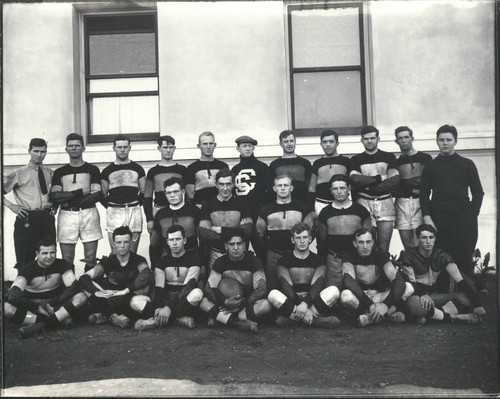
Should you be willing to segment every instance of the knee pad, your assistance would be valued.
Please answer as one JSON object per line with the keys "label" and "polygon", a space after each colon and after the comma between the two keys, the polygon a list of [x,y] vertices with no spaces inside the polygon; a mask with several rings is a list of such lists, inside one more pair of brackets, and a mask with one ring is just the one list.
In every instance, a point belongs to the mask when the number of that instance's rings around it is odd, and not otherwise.
{"label": "knee pad", "polygon": [[274,290],[271,290],[268,296],[268,300],[274,307],[279,308],[287,299],[287,298],[283,293],[276,289],[272,289]]}
{"label": "knee pad", "polygon": [[337,302],[340,296],[340,294],[339,289],[335,286],[330,286],[320,291],[320,296],[323,301],[326,305],[330,307]]}
{"label": "knee pad", "polygon": [[341,293],[340,298],[341,304],[346,307],[353,310],[357,309],[359,306],[359,301],[353,293],[349,290],[343,290]]}
{"label": "knee pad", "polygon": [[144,295],[134,295],[130,300],[129,304],[131,309],[136,310],[134,311],[142,312],[142,311],[147,303],[152,301],[151,300],[148,296]]}
{"label": "knee pad", "polygon": [[194,306],[200,305],[199,304],[203,298],[203,293],[200,288],[195,288],[188,294],[186,298],[189,303]]}

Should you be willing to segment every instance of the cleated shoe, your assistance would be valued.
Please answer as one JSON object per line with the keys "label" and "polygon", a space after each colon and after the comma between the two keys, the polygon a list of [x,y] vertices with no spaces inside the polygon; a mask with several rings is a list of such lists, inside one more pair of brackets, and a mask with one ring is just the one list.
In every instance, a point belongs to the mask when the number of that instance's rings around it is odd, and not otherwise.
{"label": "cleated shoe", "polygon": [[39,322],[34,324],[26,326],[21,327],[18,329],[19,335],[20,333],[21,338],[27,338],[33,336],[39,336],[45,333],[46,333],[45,326],[43,323]]}
{"label": "cleated shoe", "polygon": [[395,311],[395,312],[389,315],[387,315],[387,320],[390,321],[394,323],[404,323],[406,319],[405,320],[405,316],[402,312],[398,311]]}
{"label": "cleated shoe", "polygon": [[73,326],[73,320],[70,318],[72,317],[67,317],[59,322],[59,326],[63,328],[64,329],[68,330],[72,328]]}
{"label": "cleated shoe", "polygon": [[357,320],[357,326],[360,327],[364,327],[368,325],[373,324],[373,322],[370,318],[368,312],[367,314],[363,314],[358,317]]}
{"label": "cleated shoe", "polygon": [[278,316],[275,322],[277,326],[281,327],[281,328],[293,326],[296,326],[299,322],[295,320],[290,319],[284,316]]}
{"label": "cleated shoe", "polygon": [[340,321],[337,317],[333,316],[329,316],[327,317],[321,317],[313,318],[312,325],[311,323],[312,326],[322,328],[333,329],[339,326],[340,325]]}
{"label": "cleated shoe", "polygon": [[107,316],[102,313],[94,313],[90,315],[89,314],[88,320],[90,324],[99,325],[97,324],[102,324],[108,321],[109,319]]}
{"label": "cleated shoe", "polygon": [[476,316],[473,312],[468,314],[450,314],[451,320],[453,323],[470,324],[477,324],[481,322]]}
{"label": "cleated shoe", "polygon": [[195,322],[193,317],[188,316],[184,316],[182,317],[176,318],[174,323],[177,325],[192,329],[195,327]]}
{"label": "cleated shoe", "polygon": [[415,323],[419,325],[424,325],[428,322],[427,321],[426,317],[422,316],[418,317],[415,317]]}
{"label": "cleated shoe", "polygon": [[134,326],[135,330],[141,331],[151,329],[158,327],[159,327],[156,323],[153,317],[152,317],[148,319],[141,319],[137,320]]}
{"label": "cleated shoe", "polygon": [[129,328],[130,324],[130,319],[126,316],[122,314],[120,315],[114,313],[110,316],[109,320],[111,323],[122,328]]}
{"label": "cleated shoe", "polygon": [[246,331],[254,333],[258,333],[258,324],[255,322],[248,320],[239,320],[239,319],[235,322],[234,326],[239,330],[242,331]]}
{"label": "cleated shoe", "polygon": [[209,318],[207,322],[207,326],[211,328],[215,327],[216,325],[216,320],[213,318]]}

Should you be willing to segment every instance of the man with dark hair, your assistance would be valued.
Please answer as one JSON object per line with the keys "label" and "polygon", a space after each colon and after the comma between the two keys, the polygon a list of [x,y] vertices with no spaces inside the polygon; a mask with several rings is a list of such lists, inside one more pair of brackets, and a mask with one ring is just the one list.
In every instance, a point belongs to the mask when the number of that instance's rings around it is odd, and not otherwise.
{"label": "man with dark hair", "polygon": [[55,204],[60,205],[58,219],[57,240],[60,246],[63,258],[72,266],[74,262],[76,244],[80,238],[84,246],[85,266],[83,270],[87,271],[96,265],[96,257],[98,241],[103,238],[100,223],[100,217],[95,204],[102,198],[100,172],[97,166],[85,162],[82,155],[85,150],[83,136],[72,132],[66,138],[66,151],[69,156],[69,163],[55,170],[52,181],[50,197]]}
{"label": "man with dark hair", "polygon": [[101,324],[108,321],[122,328],[129,328],[131,319],[144,318],[140,315],[148,312],[148,304],[151,309],[150,290],[154,277],[145,258],[131,251],[132,239],[132,233],[128,226],[122,226],[115,229],[112,234],[113,244],[117,253],[103,259],[91,270],[81,276],[79,282],[95,312],[89,316],[89,323],[94,324]]}
{"label": "man with dark hair", "polygon": [[401,126],[395,129],[395,141],[401,150],[401,154],[397,160],[397,165],[400,178],[400,186],[395,198],[396,221],[395,226],[399,231],[400,237],[405,249],[409,249],[418,245],[418,241],[415,235],[415,230],[422,222],[422,216],[419,197],[422,169],[433,159],[430,155],[414,149],[413,144],[414,139],[412,130],[406,126]]}
{"label": "man with dark hair", "polygon": [[412,285],[404,280],[403,276],[389,259],[389,254],[377,251],[374,247],[375,243],[371,231],[362,228],[355,231],[353,241],[354,248],[343,257],[342,269],[344,274],[344,286],[340,300],[347,314],[357,314],[357,324],[361,327],[387,320],[397,323],[405,322],[404,307],[404,301],[412,295],[413,291]]}
{"label": "man with dark hair", "polygon": [[73,325],[71,317],[77,313],[77,309],[86,304],[86,298],[83,293],[79,293],[78,284],[70,264],[62,259],[56,259],[56,243],[51,239],[42,239],[36,245],[36,259],[20,267],[18,275],[8,293],[7,300],[4,305],[4,317],[14,323],[23,326],[18,330],[22,338],[40,334],[47,328],[69,328]]}
{"label": "man with dark hair", "polygon": [[326,266],[319,256],[309,250],[312,237],[309,226],[301,222],[293,226],[291,232],[291,240],[294,246],[293,251],[282,256],[278,261],[278,277],[281,288],[271,290],[268,296],[270,303],[277,309],[278,317],[275,322],[279,327],[284,327],[302,322],[307,325],[324,328],[336,328],[340,323],[338,318],[330,314],[333,306],[338,301],[340,294],[339,289],[333,286],[325,288],[325,278]]}
{"label": "man with dark hair", "polygon": [[185,251],[194,251],[198,249],[197,229],[199,224],[200,216],[200,210],[193,204],[185,202],[185,190],[183,181],[177,177],[171,177],[164,182],[164,195],[169,205],[161,209],[156,213],[150,241],[150,247],[149,251],[152,268],[154,269],[158,260],[162,257],[170,253],[170,249],[167,238],[167,233],[169,228],[174,225],[180,225],[184,228],[186,241],[185,246]]}
{"label": "man with dark hair", "polygon": [[[56,235],[54,213],[49,195],[53,171],[42,164],[47,152],[47,144],[45,140],[40,138],[34,138],[30,140],[28,152],[31,158],[27,165],[11,171],[3,177],[3,184],[2,188],[3,204],[13,212],[16,216],[14,227],[14,242],[16,258],[16,268],[23,266],[35,259],[37,249],[36,244],[41,238],[48,237],[55,240]],[[5,195],[12,191],[15,199],[15,204],[7,199]]]}
{"label": "man with dark hair", "polygon": [[312,168],[312,173],[309,188],[309,201],[311,206],[315,211],[316,215],[319,215],[322,209],[332,203],[334,199],[330,189],[330,178],[334,175],[340,174],[349,176],[350,168],[350,162],[349,158],[338,154],[337,149],[339,144],[338,133],[333,130],[324,130],[321,134],[320,139],[320,143],[324,153],[322,157],[314,161]]}
{"label": "man with dark hair", "polygon": [[[473,278],[472,254],[476,246],[478,235],[478,225],[477,218],[479,214],[484,194],[476,166],[472,160],[463,157],[455,152],[458,134],[457,130],[454,126],[444,125],[437,130],[437,143],[440,153],[424,169],[422,176],[420,198],[424,224],[433,225],[439,233],[437,237],[436,246],[442,249],[454,259],[460,271],[469,277]],[[469,200],[469,188],[473,199]],[[442,284],[447,285],[446,277]],[[432,199],[429,198],[432,190]]]}
{"label": "man with dark hair", "polygon": [[107,208],[107,228],[110,245],[113,253],[115,253],[113,235],[113,231],[120,226],[128,226],[132,233],[131,251],[136,253],[139,245],[140,236],[142,231],[143,218],[141,208],[144,196],[145,184],[145,174],[144,169],[140,165],[129,159],[129,153],[131,149],[130,139],[123,135],[117,135],[114,139],[113,149],[116,155],[115,161],[110,164],[102,171],[101,180],[104,197],[103,203]]}
{"label": "man with dark hair", "polygon": [[[169,135],[159,137],[157,141],[158,145],[157,148],[161,155],[161,159],[159,163],[148,171],[145,182],[144,203],[144,212],[146,216],[147,224],[147,229],[150,235],[153,231],[154,217],[157,211],[165,207],[169,204],[165,196],[164,183],[168,178],[176,177],[185,180],[187,173],[187,168],[177,163],[172,159],[176,148],[175,143],[175,139]],[[153,202],[153,194],[154,196],[154,205]]]}
{"label": "man with dark hair", "polygon": [[341,291],[343,278],[342,267],[342,256],[352,248],[352,241],[354,232],[361,227],[371,229],[371,222],[370,215],[367,209],[358,203],[354,203],[350,200],[349,195],[350,191],[349,178],[341,173],[330,177],[330,190],[334,200],[332,204],[322,209],[318,217],[318,233],[317,242],[318,254],[326,258],[328,268],[326,274],[326,278],[325,287],[334,286]]}
{"label": "man with dark hair", "polygon": [[361,129],[361,141],[365,149],[363,153],[355,155],[351,158],[351,170],[350,174],[352,187],[356,189],[357,193],[357,202],[367,208],[370,213],[372,220],[372,224],[376,230],[377,236],[377,244],[380,251],[388,253],[393,230],[393,225],[395,218],[395,210],[391,192],[397,191],[399,184],[399,174],[394,154],[387,152],[378,149],[378,142],[380,141],[378,129],[373,126],[366,126]]}
{"label": "man with dark hair", "polygon": [[[410,312],[415,317],[417,324],[425,324],[427,319],[471,324],[480,322],[482,317],[486,313],[479,295],[470,280],[464,277],[451,257],[444,251],[435,247],[437,232],[432,225],[423,224],[416,228],[416,233],[419,243],[418,247],[409,249],[403,252],[400,259],[403,268],[414,288],[414,294],[407,301],[407,306]],[[459,292],[450,293],[446,292],[440,292],[436,284],[438,277],[444,271],[451,277],[458,286]]]}
{"label": "man with dark hair", "polygon": [[250,211],[246,202],[243,198],[233,196],[234,181],[234,177],[228,168],[218,171],[215,178],[216,186],[218,193],[216,197],[205,202],[201,210],[200,221],[198,231],[198,237],[206,243],[210,248],[209,255],[206,263],[209,271],[216,259],[225,254],[225,246],[222,238],[225,230],[232,227],[242,227],[245,232],[245,242],[249,239],[253,232],[253,225]]}
{"label": "man with dark hair", "polygon": [[[211,270],[205,290],[205,295],[200,304],[200,308],[209,315],[209,325],[213,325],[217,321],[223,324],[245,331],[258,332],[258,326],[257,321],[271,311],[271,305],[266,298],[266,280],[261,261],[253,254],[245,250],[245,242],[246,232],[241,228],[229,228],[224,231],[224,243],[227,253],[215,261]],[[221,291],[220,282],[225,278],[233,278],[242,289],[242,295],[238,294],[229,297]]]}
{"label": "man with dark hair", "polygon": [[292,179],[292,183],[294,187],[292,194],[292,198],[307,204],[308,191],[312,168],[310,162],[306,159],[297,155],[295,152],[296,146],[296,136],[294,132],[290,130],[285,130],[280,133],[279,137],[280,145],[283,150],[283,155],[271,162],[270,167],[271,176],[274,178],[281,175],[289,175]]}
{"label": "man with dark hair", "polygon": [[167,242],[170,248],[170,254],[163,257],[158,261],[155,270],[155,293],[153,306],[146,305],[148,309],[142,315],[143,319],[138,320],[135,325],[135,330],[143,330],[166,325],[173,318],[176,324],[190,328],[195,328],[194,311],[203,298],[203,291],[196,286],[200,275],[201,262],[196,254],[185,250],[186,238],[184,227],[177,225],[172,225],[167,230]]}
{"label": "man with dark hair", "polygon": [[214,158],[214,152],[217,145],[214,134],[210,130],[200,134],[197,146],[200,150],[201,155],[199,159],[187,166],[186,193],[190,201],[193,201],[200,209],[207,200],[217,197],[217,191],[215,177],[218,171],[222,169],[228,168],[228,165],[224,162]]}

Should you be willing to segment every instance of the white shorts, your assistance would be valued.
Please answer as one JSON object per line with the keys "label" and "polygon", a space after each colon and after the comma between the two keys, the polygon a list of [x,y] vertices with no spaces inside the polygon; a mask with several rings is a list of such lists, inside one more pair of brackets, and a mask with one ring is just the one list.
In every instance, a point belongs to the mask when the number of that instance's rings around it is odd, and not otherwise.
{"label": "white shorts", "polygon": [[392,198],[388,198],[380,200],[376,199],[367,199],[358,197],[358,203],[363,206],[369,211],[372,224],[375,228],[377,222],[388,221],[392,221],[396,220],[394,203]]}
{"label": "white shorts", "polygon": [[396,198],[395,202],[396,218],[395,228],[399,230],[411,230],[416,229],[419,225],[423,223],[422,213],[420,207],[420,200],[417,198]]}
{"label": "white shorts", "polygon": [[85,243],[102,239],[102,233],[100,223],[100,217],[97,208],[94,207],[89,209],[82,209],[78,211],[60,210],[58,215],[57,224],[57,242],[64,244],[76,244],[79,238]]}
{"label": "white shorts", "polygon": [[112,233],[117,228],[123,226],[128,226],[132,233],[138,233],[142,232],[143,228],[143,219],[141,207],[140,205],[135,205],[130,207],[128,206],[120,207],[116,207],[108,206],[107,211],[107,229],[108,233]]}

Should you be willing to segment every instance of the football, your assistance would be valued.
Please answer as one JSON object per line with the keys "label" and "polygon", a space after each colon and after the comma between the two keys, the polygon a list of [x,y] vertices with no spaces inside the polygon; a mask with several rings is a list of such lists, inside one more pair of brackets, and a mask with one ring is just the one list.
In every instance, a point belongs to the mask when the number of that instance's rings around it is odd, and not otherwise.
{"label": "football", "polygon": [[227,298],[237,295],[243,296],[243,289],[240,283],[236,280],[232,278],[228,277],[223,277],[225,278],[222,278],[218,285],[218,290]]}

